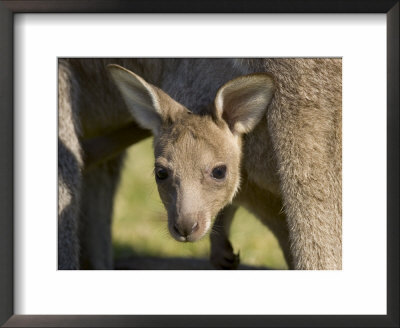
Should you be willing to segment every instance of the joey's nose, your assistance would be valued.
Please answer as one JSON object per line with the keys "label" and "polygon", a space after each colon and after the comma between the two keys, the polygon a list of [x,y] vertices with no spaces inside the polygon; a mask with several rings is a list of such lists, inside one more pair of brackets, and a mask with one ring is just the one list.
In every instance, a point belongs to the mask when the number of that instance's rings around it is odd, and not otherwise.
{"label": "joey's nose", "polygon": [[198,222],[194,222],[190,220],[183,220],[185,221],[178,222],[174,224],[174,229],[176,233],[183,237],[187,237],[198,230],[199,229],[199,225]]}

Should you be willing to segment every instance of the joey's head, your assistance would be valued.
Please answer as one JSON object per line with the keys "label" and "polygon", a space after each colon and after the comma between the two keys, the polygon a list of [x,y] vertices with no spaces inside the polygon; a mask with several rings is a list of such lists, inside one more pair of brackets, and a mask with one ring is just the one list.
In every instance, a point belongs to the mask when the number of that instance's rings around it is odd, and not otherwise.
{"label": "joey's head", "polygon": [[212,115],[196,115],[174,100],[161,90],[145,81],[139,76],[117,65],[110,65],[109,70],[135,120],[143,127],[152,130],[154,137],[155,177],[161,199],[168,213],[168,227],[171,234],[178,241],[195,241],[203,237],[210,228],[212,219],[232,200],[240,185],[241,139],[243,134],[251,131],[264,114],[273,94],[274,87],[272,78],[266,74],[256,74],[239,77],[223,85],[217,92]]}

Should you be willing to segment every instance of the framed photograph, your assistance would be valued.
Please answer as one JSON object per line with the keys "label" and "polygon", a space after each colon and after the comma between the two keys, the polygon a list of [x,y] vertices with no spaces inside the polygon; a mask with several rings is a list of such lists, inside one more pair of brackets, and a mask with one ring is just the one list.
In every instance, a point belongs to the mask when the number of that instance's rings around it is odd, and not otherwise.
{"label": "framed photograph", "polygon": [[[399,108],[398,85],[399,1],[309,1],[230,2],[136,1],[0,1],[0,61],[1,65],[0,160],[0,323],[6,327],[68,326],[79,327],[200,326],[295,327],[354,326],[395,327],[399,325],[398,253],[399,189]],[[264,122],[247,114],[249,107],[252,114],[275,106],[280,116],[268,116],[269,130],[277,144],[284,119],[290,121],[277,94],[273,99],[276,84],[298,107],[305,100],[320,104],[337,89],[343,110],[322,133],[310,119],[292,127],[288,135],[297,133],[303,150],[312,136],[301,134],[310,126],[331,146],[338,137],[340,145],[340,206],[340,262],[334,254],[330,263],[319,260],[329,258],[317,252],[303,262],[295,257],[302,244],[310,245],[305,235],[295,235],[296,224],[290,226],[290,247],[285,251],[285,237],[274,231],[283,251],[275,262],[246,263],[248,269],[266,267],[310,270],[204,270],[207,261],[193,263],[189,270],[177,261],[172,268],[143,262],[133,268],[130,261],[118,262],[119,270],[110,270],[112,263],[102,233],[102,220],[106,220],[112,196],[97,195],[102,206],[93,210],[74,203],[74,170],[83,160],[85,169],[106,159],[108,173],[119,175],[120,162],[109,165],[109,158],[152,132],[155,136],[155,159],[144,160],[145,150],[133,154],[145,163],[136,173],[139,178],[154,169],[153,181],[142,180],[157,192],[156,183],[168,217],[162,224],[170,240],[197,241],[211,229],[219,237],[219,226],[234,215],[236,208],[225,207],[236,192],[235,165],[238,160],[232,147],[224,153],[224,144],[232,144]],[[100,117],[102,105],[112,102],[115,109],[127,107],[135,121],[100,133],[86,124],[77,125],[86,136],[81,143],[74,144],[67,122],[76,118],[67,111],[73,84],[84,85],[92,96],[80,95],[79,114],[88,122],[117,120],[115,115]],[[227,202],[190,216],[179,190],[185,187],[183,173],[176,173],[183,164],[170,159],[188,150],[188,141],[191,147],[185,161],[207,173],[207,194],[201,208],[207,207],[213,192]],[[138,256],[132,250],[151,243],[152,254],[168,255],[169,243],[156,233],[146,232],[147,241],[130,233],[122,218],[135,210],[129,197],[119,203],[113,232],[121,241],[113,244],[114,252]],[[203,163],[205,156],[196,157],[196,148],[202,154],[211,152],[193,144],[199,137],[196,131],[216,131],[214,125],[229,132],[218,137],[218,159]],[[90,246],[75,247],[74,221],[67,221],[61,228],[56,218],[69,210],[87,219],[79,227],[80,236],[90,236]],[[85,185],[79,191],[81,204],[90,203],[91,195],[85,186],[100,183],[114,190],[114,182],[85,170]],[[228,240],[229,259],[214,257],[220,253],[211,250],[212,264],[218,268],[237,268],[238,260]],[[286,68],[322,62],[323,72],[317,64],[312,71],[324,77],[316,88],[306,73]],[[312,207],[293,206],[285,195],[285,202],[276,205],[290,217],[291,209],[313,213]],[[184,120],[193,137],[190,142],[180,135],[174,122]],[[294,167],[294,159],[283,160],[278,150],[281,178]],[[312,194],[333,193],[334,183],[319,190],[317,184]],[[240,116],[229,116],[229,107],[233,104],[242,109]],[[210,211],[219,220],[213,229],[205,215]],[[168,145],[164,124],[167,124],[176,141]],[[202,84],[177,72],[182,66],[197,81],[211,81]],[[245,171],[260,175],[260,181],[268,179],[257,167]],[[105,75],[113,82],[105,86],[96,82]],[[341,135],[329,134],[335,124],[340,125]],[[83,147],[86,158],[80,160],[76,145]],[[245,156],[256,156],[257,147],[250,147]],[[253,233],[243,231],[244,239],[255,241]],[[189,94],[178,88],[190,82]],[[195,198],[199,204],[205,192],[201,189]],[[162,80],[153,74],[163,68]],[[304,81],[303,89],[295,87],[296,81]],[[132,230],[142,230],[141,223],[136,223]],[[189,188],[193,196],[197,190],[192,183]],[[274,198],[268,198],[268,206],[274,206]],[[148,222],[155,218],[140,213]],[[138,133],[126,135],[134,126]],[[246,186],[259,179],[252,176]],[[60,168],[60,156],[67,165]],[[247,138],[246,146],[257,141]],[[178,175],[180,188],[172,177]],[[83,74],[70,75],[70,69]],[[212,97],[215,106],[207,106]],[[175,203],[168,198],[175,193]],[[87,108],[94,109],[85,117]]]}

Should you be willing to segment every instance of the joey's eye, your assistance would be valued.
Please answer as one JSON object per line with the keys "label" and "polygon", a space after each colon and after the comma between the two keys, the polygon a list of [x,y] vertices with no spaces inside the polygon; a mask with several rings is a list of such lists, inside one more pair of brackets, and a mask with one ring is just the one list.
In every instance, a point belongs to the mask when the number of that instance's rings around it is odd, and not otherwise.
{"label": "joey's eye", "polygon": [[227,169],[225,165],[215,167],[212,171],[212,177],[218,180],[220,180],[224,179],[226,175],[226,171]]}
{"label": "joey's eye", "polygon": [[162,167],[156,167],[155,172],[155,174],[158,180],[166,180],[164,179],[168,178],[168,173],[167,169],[166,169]]}

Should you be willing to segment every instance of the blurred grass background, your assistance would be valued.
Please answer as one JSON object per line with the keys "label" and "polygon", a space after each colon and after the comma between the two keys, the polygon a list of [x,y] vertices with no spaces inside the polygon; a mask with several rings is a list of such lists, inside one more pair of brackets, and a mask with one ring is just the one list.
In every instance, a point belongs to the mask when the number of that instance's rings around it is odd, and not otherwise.
{"label": "blurred grass background", "polygon": [[[152,146],[152,139],[149,138],[131,147],[128,152],[115,202],[112,231],[114,254],[116,259],[135,255],[144,256],[171,257],[200,258],[209,258],[210,245],[208,236],[195,243],[181,243],[174,240],[169,234],[167,229],[166,212],[159,197],[153,173],[154,160]],[[236,254],[240,250],[241,263],[254,266],[263,266],[275,269],[288,269],[279,246],[273,234],[262,224],[244,209],[240,208],[236,214],[232,225],[230,239]]]}

